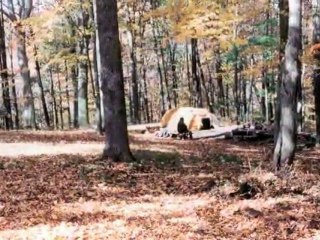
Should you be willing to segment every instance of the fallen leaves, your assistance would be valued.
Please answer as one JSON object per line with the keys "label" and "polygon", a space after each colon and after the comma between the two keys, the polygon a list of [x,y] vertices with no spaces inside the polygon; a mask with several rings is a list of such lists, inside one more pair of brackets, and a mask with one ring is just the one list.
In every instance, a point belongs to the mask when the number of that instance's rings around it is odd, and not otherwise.
{"label": "fallen leaves", "polygon": [[[294,173],[287,179],[280,179],[269,171],[269,164],[264,157],[264,153],[268,151],[269,146],[258,145],[224,140],[177,141],[145,139],[135,137],[131,139],[135,155],[139,161],[135,163],[107,163],[100,159],[100,152],[79,153],[79,151],[65,143],[66,154],[60,152],[40,155],[0,157],[0,239],[36,238],[40,236],[45,239],[274,239],[297,239],[318,235],[320,214],[319,199],[319,161],[315,158],[316,153],[309,150],[308,155],[299,154]],[[47,139],[43,133],[27,132],[17,132],[4,141],[23,147],[31,138],[35,152],[40,149],[37,142],[47,142],[44,148],[63,141],[74,144],[79,138],[78,149],[93,141],[102,144],[103,138],[92,133],[78,132],[50,133]],[[260,190],[246,201],[239,195],[233,196],[229,193],[236,192],[243,181]]]}

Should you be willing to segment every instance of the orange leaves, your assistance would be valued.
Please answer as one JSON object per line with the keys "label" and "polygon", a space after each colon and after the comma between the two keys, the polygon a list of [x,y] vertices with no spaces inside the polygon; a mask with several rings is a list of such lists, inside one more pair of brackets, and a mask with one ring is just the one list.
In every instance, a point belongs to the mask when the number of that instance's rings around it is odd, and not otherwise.
{"label": "orange leaves", "polygon": [[[83,150],[91,142],[103,142],[103,138],[92,132],[69,131],[63,132],[0,132],[1,141],[19,145],[19,150],[25,154],[27,146],[39,152],[47,141],[47,148],[59,147],[61,152],[57,151],[50,155],[40,155],[13,157],[0,157],[0,163],[4,164],[0,171],[0,239],[28,238],[61,239],[184,239],[188,237],[192,239],[261,239],[273,238],[286,239],[313,238],[319,226],[320,208],[316,203],[319,199],[318,152],[314,150],[298,154],[295,172],[289,180],[283,180],[268,172],[269,162],[264,161],[264,149],[272,146],[244,142],[235,142],[231,140],[204,140],[194,141],[156,140],[149,137],[136,135],[131,142],[135,155],[139,161],[134,163],[115,163],[111,164],[100,158],[100,152],[79,154],[79,149]],[[252,199],[244,200],[239,195],[230,196],[239,186],[240,178],[263,186],[263,190]],[[72,148],[70,154],[61,154],[64,148],[70,148],[70,144],[78,141],[77,148]],[[2,143],[0,143],[0,152],[4,152]],[[245,160],[250,160],[250,169]],[[86,176],[81,179],[80,172]]]}
{"label": "orange leaves", "polygon": [[315,44],[311,46],[310,51],[311,54],[319,54],[320,52],[320,43],[316,44]]}

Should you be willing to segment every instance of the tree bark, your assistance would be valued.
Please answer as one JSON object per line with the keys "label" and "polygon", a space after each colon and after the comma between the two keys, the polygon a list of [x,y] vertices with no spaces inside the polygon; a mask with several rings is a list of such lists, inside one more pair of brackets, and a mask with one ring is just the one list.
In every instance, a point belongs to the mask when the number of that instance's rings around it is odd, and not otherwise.
{"label": "tree bark", "polygon": [[222,73],[221,66],[221,59],[219,49],[216,53],[216,61],[215,65],[217,82],[218,88],[218,98],[220,114],[223,117],[227,116],[226,115],[225,106],[226,106],[225,99],[224,89]]}
{"label": "tree bark", "polygon": [[63,129],[64,129],[64,119],[63,115],[64,111],[63,103],[62,92],[60,76],[60,70],[58,66],[57,68],[57,79],[59,94],[59,107],[60,123],[60,128]]}
{"label": "tree bark", "polygon": [[165,102],[164,90],[164,86],[163,81],[164,83],[163,76],[161,66],[159,53],[158,40],[156,35],[155,26],[154,19],[152,22],[152,28],[154,44],[154,50],[156,54],[157,60],[157,68],[159,76],[160,98],[161,106],[160,104],[161,110],[160,108],[161,116],[165,113],[166,109]]}
{"label": "tree bark", "polygon": [[6,129],[8,130],[13,129],[13,125],[11,109],[10,91],[8,75],[7,61],[6,48],[6,41],[5,36],[4,21],[2,7],[2,0],[1,2],[1,9],[0,30],[0,52],[1,50],[0,59],[0,66],[2,85],[2,93],[4,106],[6,110],[7,113],[5,117],[5,121]]}
{"label": "tree bark", "polygon": [[[93,49],[93,75],[96,92],[95,96],[96,114],[95,118],[96,118],[97,131],[101,134],[103,133],[102,114],[101,100],[100,87],[100,83],[99,78],[97,61],[97,57],[96,40],[94,40]],[[94,34],[93,38],[96,39],[96,34]]]}
{"label": "tree bark", "polygon": [[16,29],[17,49],[17,54],[18,64],[20,72],[23,82],[23,93],[24,101],[23,108],[22,112],[23,124],[25,128],[31,128],[36,129],[35,111],[33,95],[32,88],[32,84],[30,76],[30,72],[28,62],[27,52],[26,51],[25,32],[22,26],[17,25],[15,31]]}
{"label": "tree bark", "polygon": [[198,49],[198,45],[196,51],[196,56],[197,66],[199,70],[200,76],[201,81],[203,89],[204,89],[205,97],[207,104],[208,107],[211,113],[212,112],[213,114],[213,106],[210,100],[210,95],[207,85],[206,87],[206,82],[203,70],[201,63],[200,56]]}
{"label": "tree bark", "polygon": [[[320,143],[320,51],[316,49],[313,53],[314,58],[316,61],[313,71],[314,93],[315,114],[316,126],[316,140],[318,147]],[[314,28],[313,33],[313,44],[320,44],[320,0],[315,0],[314,3],[313,10],[314,8],[313,24]]]}
{"label": "tree bark", "polygon": [[11,89],[13,97],[13,100],[14,114],[15,112],[14,117],[15,128],[18,129],[20,128],[20,123],[19,112],[17,96],[16,85],[14,75],[13,57],[13,50],[11,46],[10,48],[9,54],[10,60],[11,78]]}
{"label": "tree bark", "polygon": [[[84,60],[79,60],[78,65],[78,124],[80,128],[87,127],[89,124],[88,102],[88,66],[86,61]],[[82,54],[88,50],[81,50]]]}
{"label": "tree bark", "polygon": [[262,95],[261,100],[262,112],[264,117],[264,121],[267,122],[269,121],[269,113],[268,96],[268,85],[267,87],[268,75],[267,77],[268,72],[267,68],[264,68],[262,72]]}
{"label": "tree bark", "polygon": [[[100,63],[101,63],[100,58],[99,42],[97,24],[97,19],[96,12],[97,14],[96,8],[96,4],[92,3],[92,7],[91,10],[93,11],[92,14],[94,17],[95,31],[94,35],[93,56],[93,63],[95,82],[97,91],[96,96],[96,101],[99,101],[99,108],[95,111],[99,111],[99,113],[96,112],[96,118],[98,118],[97,122],[98,126],[98,131],[102,134],[103,134],[104,128],[104,110],[103,112],[104,107],[103,103],[101,87],[100,68],[101,68]],[[98,105],[98,103],[95,104]]]}
{"label": "tree bark", "polygon": [[144,91],[143,96],[144,105],[145,115],[146,116],[145,121],[148,123],[150,123],[151,120],[149,108],[148,88],[147,79],[147,71],[146,67],[143,67],[142,71],[144,72],[142,73],[143,79],[143,87]]}
{"label": "tree bark", "polygon": [[86,28],[88,27],[89,17],[89,13],[84,10],[83,1],[84,0],[80,0],[80,9],[79,16],[77,20],[77,26],[81,29],[82,33],[77,45],[77,49],[78,59],[77,63],[78,71],[78,124],[80,128],[84,128],[88,127],[89,123],[88,100],[88,66],[87,57],[89,49],[88,48],[88,43],[89,39],[86,33]]}
{"label": "tree bark", "polygon": [[[7,0],[6,4],[7,8],[7,12],[3,10],[2,0],[1,3],[2,17],[4,13],[15,27],[16,42],[17,48],[17,57],[20,74],[22,78],[23,86],[23,103],[22,118],[24,127],[36,129],[35,111],[33,95],[32,90],[32,84],[30,76],[30,72],[28,64],[28,59],[26,49],[25,33],[23,24],[21,20],[24,20],[30,17],[33,7],[33,0],[22,0],[17,2],[12,0]],[[16,96],[14,96],[15,100],[14,104],[16,112],[16,127],[19,128],[20,122],[19,123],[18,109],[17,105]],[[14,80],[12,77],[12,81],[14,84]],[[16,94],[15,89],[14,90],[14,94]]]}
{"label": "tree bark", "polygon": [[192,99],[192,94],[191,77],[189,61],[189,45],[187,40],[185,44],[186,46],[185,45],[186,53],[186,60],[187,74],[188,90],[189,107],[190,106],[192,106],[193,98]]}
{"label": "tree bark", "polygon": [[279,100],[280,98],[280,114],[278,119],[279,123],[279,127],[277,136],[277,140],[274,152],[274,163],[277,170],[280,170],[282,166],[288,166],[292,164],[294,159],[296,143],[297,121],[297,105],[298,91],[301,75],[301,63],[300,59],[302,47],[301,12],[301,0],[289,0],[289,22],[288,39],[285,50],[285,57],[282,72],[282,79]]}
{"label": "tree bark", "polygon": [[202,96],[201,87],[201,83],[200,79],[198,75],[197,60],[197,39],[192,38],[191,41],[191,51],[192,49],[191,58],[192,71],[193,89],[193,97],[194,95],[193,105],[196,107],[203,107]]}
{"label": "tree bark", "polygon": [[72,126],[71,113],[70,106],[70,102],[69,85],[69,77],[67,61],[64,62],[65,68],[65,74],[66,90],[66,94],[67,108],[68,122],[68,126],[70,130]]}
{"label": "tree bark", "polygon": [[165,58],[165,52],[163,47],[161,45],[160,47],[160,51],[162,63],[163,69],[164,75],[163,73],[164,78],[164,82],[166,90],[166,94],[165,103],[167,107],[165,108],[170,109],[172,108],[171,100],[171,96],[169,87],[168,74],[167,75],[168,67]]}
{"label": "tree bark", "polygon": [[233,90],[234,96],[234,100],[236,111],[236,116],[237,120],[239,120],[240,114],[240,107],[239,90],[239,78],[238,74],[239,70],[238,65],[238,57],[235,61],[234,66],[234,86]]}
{"label": "tree bark", "polygon": [[75,128],[79,128],[78,113],[78,82],[76,70],[74,65],[73,67],[72,65],[71,70],[71,76],[73,87],[73,93],[74,91],[73,98],[73,127]]}
{"label": "tree bark", "polygon": [[103,156],[114,161],[132,161],[134,158],[130,150],[128,137],[126,113],[124,87],[124,82],[122,68],[121,50],[120,46],[119,35],[117,9],[117,0],[96,0],[96,10],[100,55],[101,66],[100,73],[102,85],[103,96],[105,116],[105,146]]}
{"label": "tree bark", "polygon": [[275,113],[275,118],[274,139],[274,144],[276,145],[277,140],[280,126],[280,116],[281,100],[280,96],[281,94],[282,72],[284,62],[285,48],[287,41],[288,37],[289,19],[289,4],[288,0],[279,0],[279,23],[280,31],[279,29],[280,35],[279,57],[279,72],[277,86],[277,101]]}
{"label": "tree bark", "polygon": [[137,65],[136,52],[136,46],[135,37],[134,33],[131,32],[132,37],[132,43],[130,55],[132,63],[132,74],[131,72],[132,78],[132,87],[131,91],[132,95],[133,117],[132,122],[136,124],[136,123],[140,123],[140,107],[139,96],[138,77]]}
{"label": "tree bark", "polygon": [[37,75],[38,84],[40,89],[40,94],[43,111],[45,119],[46,124],[49,129],[50,127],[50,119],[48,110],[45,97],[44,89],[41,76],[40,68],[40,64],[37,58],[37,51],[36,46],[34,46],[34,50],[35,60],[36,58],[35,62]]}
{"label": "tree bark", "polygon": [[169,55],[170,53],[171,72],[172,76],[172,83],[173,99],[174,107],[176,108],[178,105],[178,82],[176,70],[176,57],[177,43],[174,43],[172,47],[170,44]]}
{"label": "tree bark", "polygon": [[226,110],[227,114],[228,119],[229,118],[231,114],[230,113],[230,105],[229,90],[229,84],[226,84],[226,108],[227,112]]}
{"label": "tree bark", "polygon": [[52,69],[48,70],[50,71],[50,89],[52,101],[53,114],[53,121],[55,125],[55,129],[58,129],[59,127],[58,111],[57,106],[56,98],[55,93],[55,89],[54,85],[53,74]]}

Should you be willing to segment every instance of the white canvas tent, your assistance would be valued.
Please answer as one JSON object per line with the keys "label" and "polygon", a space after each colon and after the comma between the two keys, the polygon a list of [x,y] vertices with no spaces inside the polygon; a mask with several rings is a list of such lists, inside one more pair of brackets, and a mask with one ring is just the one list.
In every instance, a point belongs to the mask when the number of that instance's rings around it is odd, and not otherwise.
{"label": "white canvas tent", "polygon": [[162,118],[160,122],[160,127],[165,128],[170,132],[172,133],[177,132],[177,125],[181,117],[183,117],[185,123],[190,131],[197,131],[201,129],[202,127],[202,119],[206,118],[211,120],[210,121],[210,125],[214,128],[219,128],[219,122],[216,116],[208,111],[207,109],[201,108],[184,107],[180,107],[180,108],[171,109],[166,112]]}

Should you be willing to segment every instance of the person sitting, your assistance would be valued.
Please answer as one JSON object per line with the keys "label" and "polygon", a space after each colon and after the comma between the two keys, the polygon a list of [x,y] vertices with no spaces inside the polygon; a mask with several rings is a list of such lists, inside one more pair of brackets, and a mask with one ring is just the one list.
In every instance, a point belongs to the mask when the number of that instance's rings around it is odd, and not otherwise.
{"label": "person sitting", "polygon": [[178,123],[177,127],[178,135],[184,139],[187,139],[189,137],[191,140],[192,138],[192,132],[188,130],[188,129],[187,125],[184,123],[184,119],[185,118],[181,117]]}

